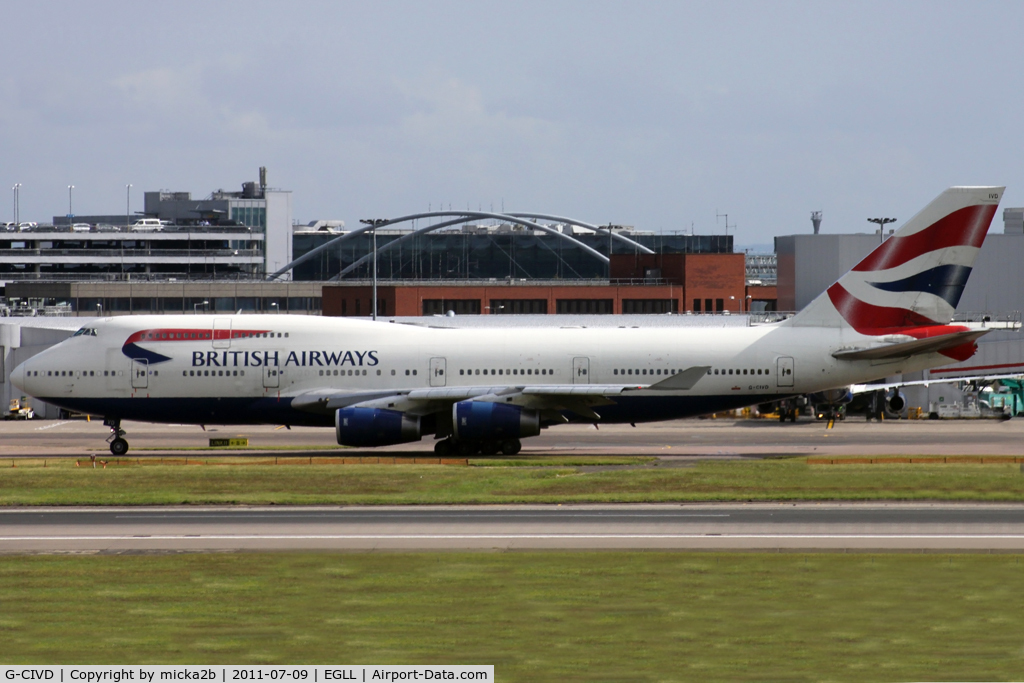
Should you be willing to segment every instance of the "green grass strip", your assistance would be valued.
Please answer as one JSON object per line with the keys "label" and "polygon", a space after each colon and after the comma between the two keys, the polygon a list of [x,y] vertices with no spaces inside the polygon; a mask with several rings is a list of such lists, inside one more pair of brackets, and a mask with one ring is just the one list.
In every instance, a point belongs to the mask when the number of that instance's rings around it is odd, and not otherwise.
{"label": "green grass strip", "polygon": [[881,501],[886,500],[1024,501],[1024,475],[1018,465],[808,465],[800,459],[730,462],[703,462],[688,468],[648,468],[583,471],[573,467],[465,467],[410,465],[256,465],[243,463],[224,467],[169,465],[87,467],[62,466],[0,468],[0,505],[297,504],[398,504],[771,501],[825,500]]}
{"label": "green grass strip", "polygon": [[68,662],[87,664],[493,663],[499,681],[807,681],[1020,680],[1024,671],[1020,634],[1024,632],[1024,568],[1018,555],[811,554],[550,552],[543,553],[217,554],[118,556],[0,556],[0,663],[13,664]]}

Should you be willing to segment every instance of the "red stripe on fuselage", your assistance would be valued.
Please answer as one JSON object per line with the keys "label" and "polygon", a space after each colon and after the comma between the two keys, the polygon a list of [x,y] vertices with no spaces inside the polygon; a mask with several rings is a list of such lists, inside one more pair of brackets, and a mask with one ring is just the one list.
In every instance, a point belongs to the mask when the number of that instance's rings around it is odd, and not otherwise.
{"label": "red stripe on fuselage", "polygon": [[159,329],[142,330],[134,333],[125,341],[125,345],[133,343],[159,341],[191,341],[207,339],[236,339],[265,334],[268,330],[221,330],[199,329],[157,328]]}
{"label": "red stripe on fuselage", "polygon": [[891,237],[876,249],[852,269],[860,272],[885,270],[898,266],[926,253],[940,249],[957,246],[968,246],[980,248],[982,244],[997,207],[993,205],[975,205],[958,210],[944,217],[925,229],[911,235]]}

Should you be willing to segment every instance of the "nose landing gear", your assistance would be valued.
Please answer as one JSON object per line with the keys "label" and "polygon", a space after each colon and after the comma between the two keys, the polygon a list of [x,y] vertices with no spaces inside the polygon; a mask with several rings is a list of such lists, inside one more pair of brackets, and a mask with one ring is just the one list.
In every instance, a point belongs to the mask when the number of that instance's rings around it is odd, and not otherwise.
{"label": "nose landing gear", "polygon": [[107,440],[110,450],[113,455],[120,456],[126,454],[129,449],[129,443],[123,438],[127,433],[120,427],[120,419],[112,418],[104,418],[104,425],[110,427],[111,433]]}

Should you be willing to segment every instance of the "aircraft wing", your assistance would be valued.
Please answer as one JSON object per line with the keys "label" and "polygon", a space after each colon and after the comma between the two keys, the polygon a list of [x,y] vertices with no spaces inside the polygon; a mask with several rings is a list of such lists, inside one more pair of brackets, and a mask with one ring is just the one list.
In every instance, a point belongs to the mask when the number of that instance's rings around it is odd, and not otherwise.
{"label": "aircraft wing", "polygon": [[611,397],[631,391],[645,390],[666,391],[690,390],[707,372],[708,366],[695,366],[650,385],[636,384],[500,385],[465,387],[440,387],[395,391],[346,391],[327,388],[304,393],[292,398],[291,406],[296,409],[322,414],[329,414],[339,409],[348,407],[377,408],[424,415],[448,409],[455,403],[468,400],[511,404],[526,408],[553,412],[570,411],[595,420],[601,418],[592,408],[614,403]]}
{"label": "aircraft wing", "polygon": [[976,341],[977,339],[991,331],[990,329],[970,329],[937,336],[907,341],[901,341],[863,348],[843,349],[833,352],[832,356],[840,360],[877,360],[901,358],[928,353],[938,352]]}

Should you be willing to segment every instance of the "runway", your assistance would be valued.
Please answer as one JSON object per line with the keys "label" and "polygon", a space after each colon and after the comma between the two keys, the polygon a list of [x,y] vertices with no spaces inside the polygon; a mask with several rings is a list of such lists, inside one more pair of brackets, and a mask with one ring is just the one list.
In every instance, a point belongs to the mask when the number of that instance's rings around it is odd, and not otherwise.
{"label": "runway", "polygon": [[818,504],[629,505],[340,508],[82,508],[0,510],[0,552],[104,552],[333,550],[338,551],[520,550],[534,549],[605,550],[669,549],[688,550],[783,550],[1024,551],[1024,505]]}

